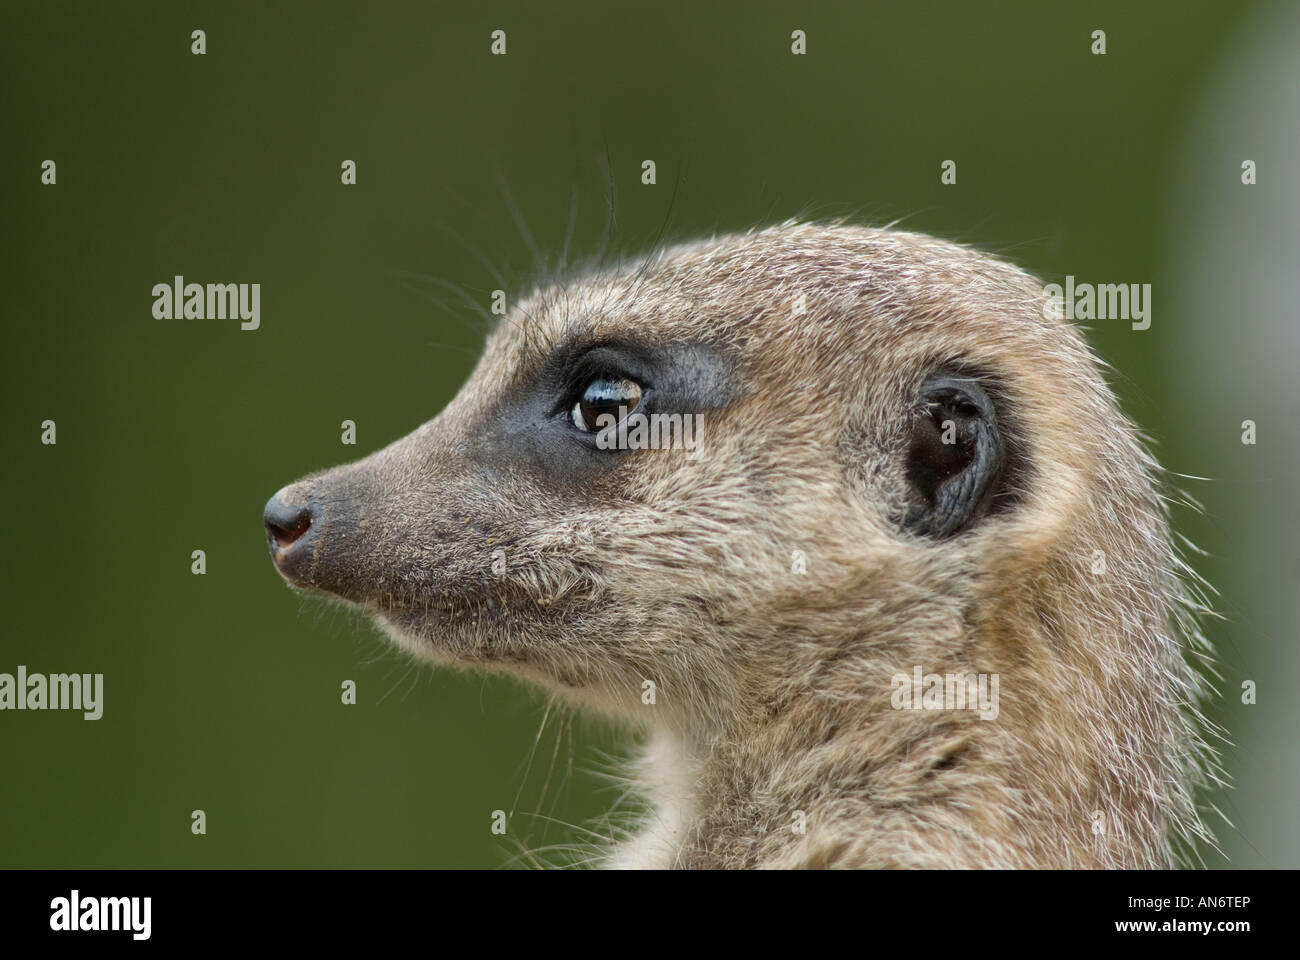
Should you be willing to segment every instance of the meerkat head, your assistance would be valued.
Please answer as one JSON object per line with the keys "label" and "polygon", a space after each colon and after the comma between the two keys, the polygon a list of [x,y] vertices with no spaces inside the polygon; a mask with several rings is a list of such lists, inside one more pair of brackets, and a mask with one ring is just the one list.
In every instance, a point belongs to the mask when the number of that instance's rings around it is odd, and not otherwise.
{"label": "meerkat head", "polygon": [[[521,674],[589,705],[673,730],[701,746],[700,834],[738,863],[761,855],[756,821],[789,817],[786,800],[838,817],[876,818],[872,848],[888,862],[940,862],[1157,864],[1168,860],[1170,827],[1197,830],[1188,794],[1202,750],[1187,708],[1201,692],[1179,641],[1181,588],[1150,463],[1078,334],[1050,310],[1041,284],[1005,262],[929,237],[840,225],[789,225],[667,249],[626,269],[601,270],[537,292],[503,319],[466,386],[436,418],[372,456],[292,483],[269,501],[264,518],[276,567],[292,584],[342,597],[372,612],[399,645],[435,660]],[[1000,676],[997,713],[900,707],[895,680],[922,674]],[[898,827],[907,842],[883,843],[905,810],[880,811],[882,790],[910,798],[918,823]],[[871,860],[843,836],[813,831],[823,859]],[[769,809],[735,792],[738,767],[757,793],[776,798],[804,764],[804,783]],[[987,800],[973,816],[960,795]]]}

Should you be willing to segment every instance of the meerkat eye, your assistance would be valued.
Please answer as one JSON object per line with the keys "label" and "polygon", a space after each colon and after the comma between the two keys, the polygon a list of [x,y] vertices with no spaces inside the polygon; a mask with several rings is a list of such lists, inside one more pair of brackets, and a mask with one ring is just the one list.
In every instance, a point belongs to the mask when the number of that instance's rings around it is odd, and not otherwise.
{"label": "meerkat eye", "polygon": [[615,377],[596,377],[589,381],[579,399],[574,405],[571,412],[574,425],[585,432],[594,432],[611,421],[600,422],[599,418],[607,414],[613,416],[616,421],[622,416],[635,410],[639,405],[642,395],[642,386],[631,379]]}

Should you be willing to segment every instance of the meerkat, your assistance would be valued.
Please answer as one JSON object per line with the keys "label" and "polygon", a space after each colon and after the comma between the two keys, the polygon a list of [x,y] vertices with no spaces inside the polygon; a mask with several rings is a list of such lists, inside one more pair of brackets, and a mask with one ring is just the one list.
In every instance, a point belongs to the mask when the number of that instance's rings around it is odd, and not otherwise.
{"label": "meerkat", "polygon": [[[1196,624],[1200,594],[1172,542],[1156,464],[1117,404],[1085,339],[1052,309],[1040,282],[997,257],[911,232],[797,222],[663,249],[632,266],[595,270],[539,289],[498,324],[469,380],[441,414],[387,448],[280,489],[263,518],[276,568],[293,586],[349,600],[372,615],[397,645],[429,661],[525,676],[581,706],[626,719],[647,731],[635,775],[651,807],[640,830],[600,853],[606,867],[718,868],[1169,867],[1208,835],[1196,798],[1218,768],[1202,712],[1208,651]],[[637,416],[700,418],[696,449],[600,444],[608,426]],[[927,694],[900,697],[899,677],[996,678],[996,716]]]}

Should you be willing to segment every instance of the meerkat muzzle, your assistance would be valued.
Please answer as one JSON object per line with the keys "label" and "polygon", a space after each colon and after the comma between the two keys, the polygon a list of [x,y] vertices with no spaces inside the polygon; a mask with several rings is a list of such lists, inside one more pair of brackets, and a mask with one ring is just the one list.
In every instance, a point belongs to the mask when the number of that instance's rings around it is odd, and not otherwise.
{"label": "meerkat muzzle", "polygon": [[268,500],[262,515],[272,559],[280,573],[292,582],[299,583],[304,570],[303,559],[309,556],[312,548],[313,511],[299,484],[293,484],[278,491]]}

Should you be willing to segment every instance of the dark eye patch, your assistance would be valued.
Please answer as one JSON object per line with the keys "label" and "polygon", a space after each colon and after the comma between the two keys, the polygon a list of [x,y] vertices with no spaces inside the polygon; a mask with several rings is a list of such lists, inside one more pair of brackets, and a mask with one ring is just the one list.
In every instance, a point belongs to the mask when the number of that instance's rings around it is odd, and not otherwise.
{"label": "dark eye patch", "polygon": [[594,340],[579,337],[555,347],[543,362],[520,375],[519,381],[503,391],[472,443],[474,454],[493,469],[523,470],[560,491],[571,490],[623,463],[625,452],[598,449],[594,433],[577,430],[572,421],[573,407],[593,378],[630,379],[643,389],[638,412],[673,414],[705,413],[726,406],[736,396],[734,362],[730,355],[707,344],[678,342],[656,344],[635,340]]}

